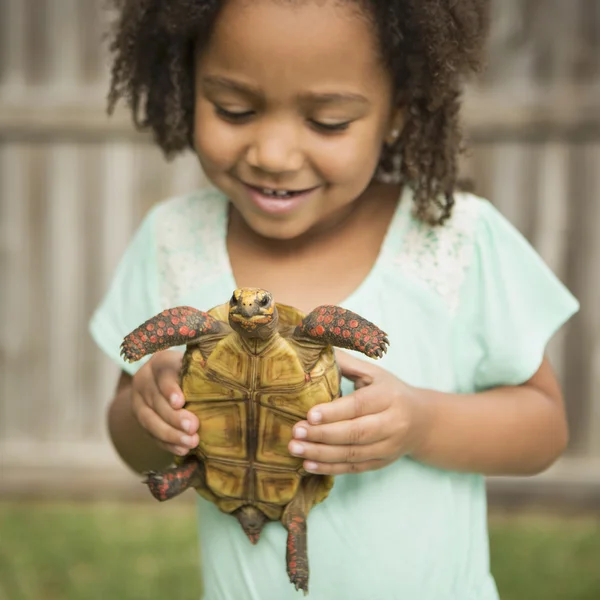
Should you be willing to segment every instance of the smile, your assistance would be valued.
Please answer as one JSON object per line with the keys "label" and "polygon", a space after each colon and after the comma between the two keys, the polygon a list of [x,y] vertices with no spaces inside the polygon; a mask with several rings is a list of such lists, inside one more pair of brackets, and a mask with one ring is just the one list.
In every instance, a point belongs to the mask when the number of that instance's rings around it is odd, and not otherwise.
{"label": "smile", "polygon": [[293,190],[277,189],[261,187],[247,184],[250,187],[259,192],[265,196],[273,198],[284,198],[282,199],[293,197],[311,191],[316,188],[308,188],[300,190]]}
{"label": "smile", "polygon": [[320,186],[298,190],[294,190],[278,189],[252,185],[244,183],[244,186],[248,192],[249,198],[256,208],[265,214],[276,215],[282,216],[293,212],[309,201],[313,196],[313,192],[319,189]]}

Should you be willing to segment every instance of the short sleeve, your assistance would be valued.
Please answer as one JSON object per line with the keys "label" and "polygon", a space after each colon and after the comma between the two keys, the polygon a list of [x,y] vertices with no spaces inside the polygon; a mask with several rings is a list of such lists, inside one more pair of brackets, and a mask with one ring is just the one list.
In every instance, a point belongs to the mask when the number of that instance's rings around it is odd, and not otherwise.
{"label": "short sleeve", "polygon": [[159,312],[156,258],[156,245],[154,208],[148,213],[135,233],[116,269],[107,292],[96,309],[89,323],[89,330],[93,339],[102,350],[126,372],[133,374],[142,366],[144,360],[131,364],[124,361],[120,355],[120,346],[124,337],[147,319]]}
{"label": "short sleeve", "polygon": [[547,344],[557,330],[579,310],[579,304],[521,233],[513,226],[488,201],[482,200],[475,232],[472,259],[462,290],[460,311],[467,315],[467,323],[474,335],[476,351],[475,373],[473,384],[475,391],[503,385],[519,385],[532,377],[541,365]]}

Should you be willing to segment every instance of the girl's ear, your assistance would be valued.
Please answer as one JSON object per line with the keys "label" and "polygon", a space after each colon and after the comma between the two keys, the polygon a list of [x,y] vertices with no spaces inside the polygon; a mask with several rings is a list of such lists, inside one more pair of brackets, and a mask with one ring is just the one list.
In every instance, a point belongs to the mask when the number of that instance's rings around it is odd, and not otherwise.
{"label": "girl's ear", "polygon": [[398,105],[393,112],[389,121],[388,132],[385,138],[385,141],[388,146],[394,146],[403,131],[406,121],[406,109],[403,105]]}

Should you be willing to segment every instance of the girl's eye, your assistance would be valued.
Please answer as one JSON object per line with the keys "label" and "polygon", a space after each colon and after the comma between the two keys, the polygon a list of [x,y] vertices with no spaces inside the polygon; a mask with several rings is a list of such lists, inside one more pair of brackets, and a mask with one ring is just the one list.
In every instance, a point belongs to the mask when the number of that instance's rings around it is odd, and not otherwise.
{"label": "girl's eye", "polygon": [[351,123],[350,121],[338,123],[325,123],[313,120],[310,121],[314,128],[320,131],[325,132],[332,133],[344,131],[348,129]]}
{"label": "girl's eye", "polygon": [[221,107],[215,105],[215,111],[218,116],[227,121],[234,123],[239,123],[243,122],[252,116],[253,116],[254,112],[252,111],[248,111],[236,112],[227,110]]}

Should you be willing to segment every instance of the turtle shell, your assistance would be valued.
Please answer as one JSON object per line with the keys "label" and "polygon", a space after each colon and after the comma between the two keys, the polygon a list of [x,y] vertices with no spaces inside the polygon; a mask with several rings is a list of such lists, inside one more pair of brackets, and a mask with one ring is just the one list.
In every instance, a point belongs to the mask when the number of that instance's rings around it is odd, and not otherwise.
{"label": "turtle shell", "polygon": [[[205,465],[206,487],[197,488],[198,493],[216,504],[223,512],[230,513],[244,505],[253,504],[272,520],[279,519],[285,507],[297,493],[302,478],[306,473],[302,467],[303,460],[291,455],[288,450],[294,424],[304,419],[312,406],[331,401],[340,395],[340,374],[332,346],[326,347],[308,374],[305,370],[297,351],[299,346],[291,336],[294,327],[306,316],[293,307],[277,304],[279,319],[278,332],[267,340],[246,340],[234,331],[217,343],[210,355],[204,357],[197,346],[189,345],[184,355],[181,382],[187,409],[199,418],[199,446],[192,452]],[[315,503],[326,498],[334,478],[323,476],[323,485],[319,486]],[[227,322],[229,305],[224,304],[207,311],[216,318]]]}

